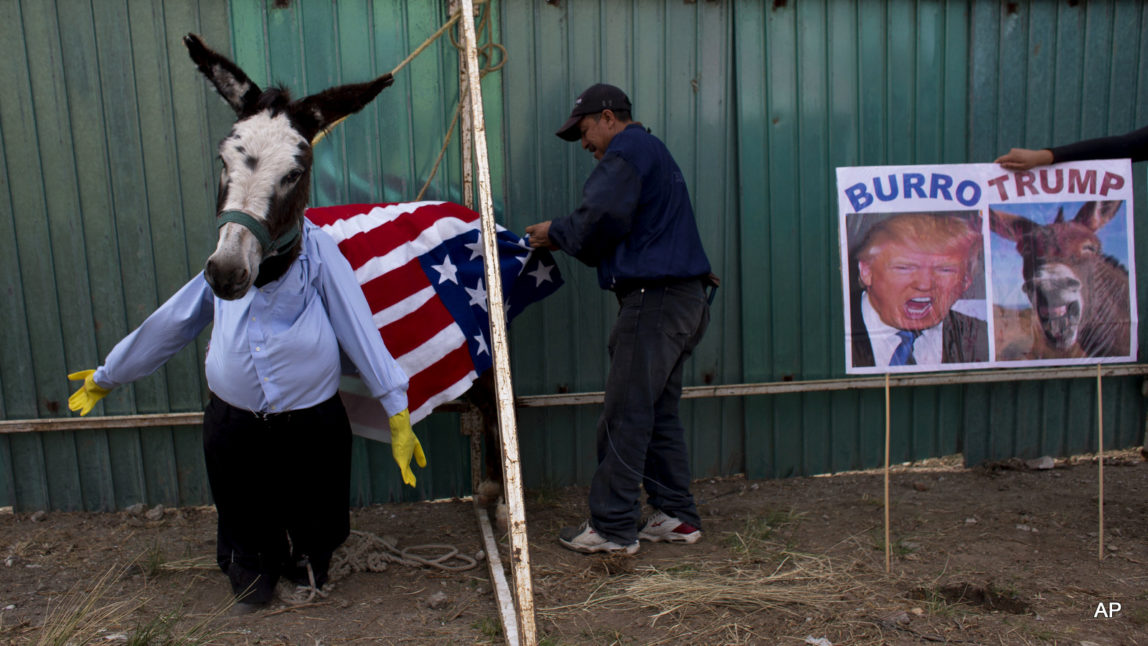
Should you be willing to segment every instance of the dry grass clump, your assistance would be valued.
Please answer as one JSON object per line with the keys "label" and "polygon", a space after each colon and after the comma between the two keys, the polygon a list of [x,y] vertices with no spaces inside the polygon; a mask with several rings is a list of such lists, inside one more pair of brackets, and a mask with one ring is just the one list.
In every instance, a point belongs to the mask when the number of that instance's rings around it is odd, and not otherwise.
{"label": "dry grass clump", "polygon": [[770,637],[761,633],[797,622],[809,628],[811,622],[852,598],[861,586],[854,578],[855,562],[839,568],[828,556],[799,552],[773,538],[773,529],[747,525],[746,530],[729,536],[732,551],[741,558],[721,561],[692,561],[669,568],[646,566],[608,577],[584,602],[543,609],[541,615],[554,619],[569,614],[627,610],[649,611],[650,628],[665,620],[663,630],[646,636],[654,639],[648,643],[744,644],[769,643]]}
{"label": "dry grass clump", "polygon": [[736,564],[702,569],[680,568],[663,571],[656,568],[646,568],[621,579],[610,593],[593,596],[586,602],[587,607],[617,602],[628,603],[655,609],[654,621],[665,615],[705,609],[714,612],[730,610],[742,613],[773,611],[796,615],[801,607],[824,609],[837,602],[854,586],[835,572],[828,557],[783,551],[779,565],[768,571]]}
{"label": "dry grass clump", "polygon": [[158,566],[157,570],[163,572],[185,572],[194,570],[215,571],[219,567],[214,556],[202,556],[179,560],[165,561]]}
{"label": "dry grass clump", "polygon": [[119,641],[131,644],[169,644],[194,645],[216,643],[222,633],[215,623],[231,608],[232,601],[199,617],[190,617],[180,607],[149,618],[142,611],[152,601],[142,589],[116,600],[121,595],[111,589],[125,574],[136,569],[180,571],[202,567],[198,562],[190,561],[169,564],[154,562],[154,556],[146,554],[124,567],[114,566],[107,571],[88,589],[79,582],[54,604],[49,604],[47,617],[39,630],[35,643],[39,646],[64,646],[74,644]]}
{"label": "dry grass clump", "polygon": [[89,591],[85,591],[77,584],[56,605],[49,605],[49,612],[36,643],[40,646],[62,646],[94,638],[109,627],[123,623],[145,603],[143,598],[131,598],[120,601],[105,602],[105,598],[109,595],[110,587],[122,573],[117,574],[117,568],[113,567],[103,574]]}

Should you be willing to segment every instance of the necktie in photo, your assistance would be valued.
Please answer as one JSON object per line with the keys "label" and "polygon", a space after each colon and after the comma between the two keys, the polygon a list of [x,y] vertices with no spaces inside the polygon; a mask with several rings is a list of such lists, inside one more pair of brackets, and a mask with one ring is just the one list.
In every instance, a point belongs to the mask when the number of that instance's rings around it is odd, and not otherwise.
{"label": "necktie in photo", "polygon": [[913,344],[919,333],[913,331],[899,330],[896,335],[902,340],[893,353],[890,362],[890,366],[915,365],[915,360],[913,356]]}

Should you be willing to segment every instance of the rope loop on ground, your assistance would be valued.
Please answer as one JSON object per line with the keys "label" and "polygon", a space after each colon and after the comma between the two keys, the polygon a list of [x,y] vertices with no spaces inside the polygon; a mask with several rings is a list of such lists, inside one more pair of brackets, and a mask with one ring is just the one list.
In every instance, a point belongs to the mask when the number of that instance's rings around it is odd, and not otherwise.
{"label": "rope loop on ground", "polygon": [[[446,544],[424,544],[426,545],[413,546],[402,550],[401,554],[410,563],[438,568],[447,571],[464,571],[475,567],[478,563],[474,558],[461,554],[456,547]],[[413,553],[417,550],[441,550],[443,553],[436,557],[426,557]],[[459,561],[453,564],[452,561]]]}
{"label": "rope loop on ground", "polygon": [[[454,546],[442,544],[417,545],[399,549],[394,537],[382,536],[359,530],[352,530],[349,538],[333,555],[329,571],[332,580],[353,572],[382,572],[392,563],[409,567],[431,567],[445,571],[463,571],[477,567],[477,561],[473,558],[463,554]],[[429,551],[441,551],[442,554],[426,556],[419,553]]]}
{"label": "rope loop on ground", "polygon": [[[395,538],[352,529],[349,539],[333,553],[328,572],[329,579],[322,589],[316,587],[314,573],[309,561],[306,565],[309,585],[297,585],[292,594],[280,594],[280,598],[289,605],[301,605],[311,603],[316,597],[327,598],[334,581],[354,572],[383,572],[392,563],[409,567],[429,567],[448,572],[459,572],[473,569],[478,563],[476,559],[461,553],[456,547],[448,544],[425,544],[399,549]],[[430,556],[419,553],[431,552]]]}

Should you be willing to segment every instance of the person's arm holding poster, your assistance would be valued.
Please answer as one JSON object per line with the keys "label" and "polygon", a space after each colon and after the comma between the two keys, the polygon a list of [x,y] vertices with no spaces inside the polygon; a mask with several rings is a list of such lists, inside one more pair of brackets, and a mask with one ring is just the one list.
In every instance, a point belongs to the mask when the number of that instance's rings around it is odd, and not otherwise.
{"label": "person's arm holding poster", "polygon": [[1148,126],[1122,135],[1089,139],[1058,147],[1036,150],[1019,148],[1015,148],[993,161],[1008,170],[1023,171],[1035,167],[1054,163],[1098,159],[1121,159],[1128,158],[1135,162],[1148,160]]}

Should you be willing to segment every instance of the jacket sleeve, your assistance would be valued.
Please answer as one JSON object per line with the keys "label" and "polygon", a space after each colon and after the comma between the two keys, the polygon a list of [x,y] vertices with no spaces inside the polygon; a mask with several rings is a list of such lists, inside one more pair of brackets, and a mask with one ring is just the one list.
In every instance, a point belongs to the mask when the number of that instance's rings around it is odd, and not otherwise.
{"label": "jacket sleeve", "polygon": [[635,167],[617,154],[607,154],[597,165],[584,185],[582,203],[569,215],[555,219],[551,223],[549,234],[558,247],[587,265],[596,266],[630,233],[641,193],[641,179]]}
{"label": "jacket sleeve", "polygon": [[1079,161],[1097,159],[1118,159],[1129,158],[1134,162],[1148,160],[1148,126],[1135,131],[1121,135],[1091,139],[1049,149],[1053,154],[1054,162],[1060,162]]}

